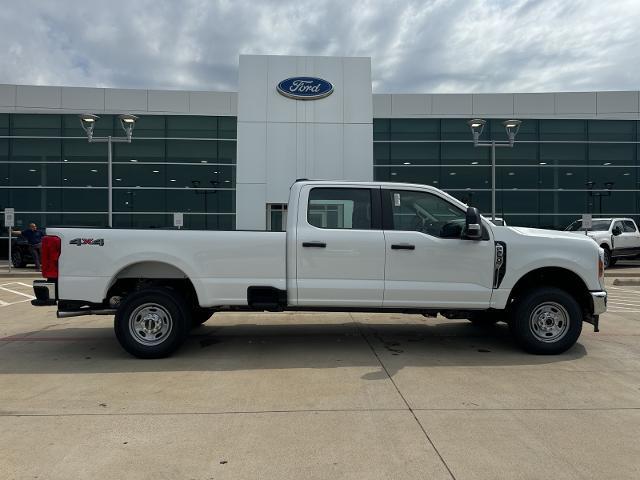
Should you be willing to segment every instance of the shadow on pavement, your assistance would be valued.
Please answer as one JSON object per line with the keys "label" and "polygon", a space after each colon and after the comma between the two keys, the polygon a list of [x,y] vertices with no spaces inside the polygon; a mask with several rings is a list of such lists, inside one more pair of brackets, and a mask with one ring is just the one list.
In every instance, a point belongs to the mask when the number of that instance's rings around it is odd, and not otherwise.
{"label": "shadow on pavement", "polygon": [[[502,366],[554,364],[578,359],[586,355],[586,349],[579,343],[561,356],[535,356],[522,351],[513,342],[505,324],[482,328],[463,321],[435,324],[351,323],[333,324],[249,324],[216,326],[211,319],[211,325],[207,324],[193,330],[182,348],[168,359],[142,360],[134,358],[121,349],[111,328],[68,328],[25,333],[0,340],[0,374],[59,373],[92,373],[190,371],[224,371],[303,368],[381,367],[380,361],[391,376],[404,367],[481,366]],[[379,372],[368,374],[362,378],[374,380],[387,377],[382,367]]]}

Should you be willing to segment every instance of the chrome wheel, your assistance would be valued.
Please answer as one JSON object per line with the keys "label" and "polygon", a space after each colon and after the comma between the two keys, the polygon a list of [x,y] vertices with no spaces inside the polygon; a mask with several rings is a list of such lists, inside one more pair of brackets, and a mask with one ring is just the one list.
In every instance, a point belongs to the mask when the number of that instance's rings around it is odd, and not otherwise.
{"label": "chrome wheel", "polygon": [[535,308],[529,318],[529,324],[531,331],[537,340],[547,343],[557,342],[565,336],[569,328],[570,318],[566,309],[561,305],[555,302],[544,302]]}
{"label": "chrome wheel", "polygon": [[163,342],[170,334],[173,328],[173,320],[169,312],[163,307],[157,304],[151,303],[146,303],[136,308],[129,317],[129,330],[132,336],[138,343],[148,346],[154,346]]}

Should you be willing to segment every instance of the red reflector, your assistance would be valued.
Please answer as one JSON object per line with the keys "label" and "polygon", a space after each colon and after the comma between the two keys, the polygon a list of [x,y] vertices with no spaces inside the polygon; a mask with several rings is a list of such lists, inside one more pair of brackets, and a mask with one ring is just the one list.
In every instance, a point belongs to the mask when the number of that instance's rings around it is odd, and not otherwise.
{"label": "red reflector", "polygon": [[42,267],[42,277],[49,279],[58,278],[58,261],[61,250],[61,241],[59,237],[55,236],[44,236],[42,240],[42,257],[41,261]]}

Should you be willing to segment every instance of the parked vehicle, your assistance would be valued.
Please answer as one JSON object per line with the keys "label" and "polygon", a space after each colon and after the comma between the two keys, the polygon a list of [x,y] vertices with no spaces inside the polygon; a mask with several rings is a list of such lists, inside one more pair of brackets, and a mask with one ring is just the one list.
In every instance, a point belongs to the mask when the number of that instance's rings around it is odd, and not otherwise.
{"label": "parked vehicle", "polygon": [[[592,227],[585,233],[604,249],[604,256],[605,268],[612,266],[620,259],[625,258],[632,258],[640,255],[640,233],[634,220],[630,218],[597,218],[592,220]],[[585,228],[582,225],[582,220],[576,220],[565,229],[568,231],[581,232],[585,232]]]}
{"label": "parked vehicle", "polygon": [[291,187],[286,232],[141,230],[74,228],[48,228],[43,243],[43,280],[34,282],[35,304],[57,304],[59,318],[93,314],[115,314],[115,334],[125,350],[138,357],[155,358],[169,355],[181,345],[190,327],[206,321],[213,312],[234,310],[277,311],[281,310],[398,312],[471,319],[475,323],[507,322],[518,344],[533,354],[558,354],[575,345],[585,320],[597,329],[599,316],[607,309],[602,250],[590,239],[567,232],[495,226],[472,208],[436,188],[413,184],[298,181]]}
{"label": "parked vehicle", "polygon": [[35,264],[31,249],[28,240],[23,236],[21,235],[12,239],[11,258],[12,266],[16,268],[25,268],[29,264]]}

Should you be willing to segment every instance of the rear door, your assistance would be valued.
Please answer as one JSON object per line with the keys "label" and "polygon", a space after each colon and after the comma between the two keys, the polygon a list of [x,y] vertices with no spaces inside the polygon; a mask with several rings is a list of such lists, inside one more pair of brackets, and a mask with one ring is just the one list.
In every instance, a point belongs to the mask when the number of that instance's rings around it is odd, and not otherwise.
{"label": "rear door", "polygon": [[632,254],[640,253],[640,234],[637,229],[636,225],[633,221],[629,220],[623,220],[622,223],[623,229],[623,233],[619,236],[617,238],[622,240],[621,245],[625,249],[627,253]]}
{"label": "rear door", "polygon": [[462,239],[461,235],[466,213],[446,199],[430,192],[407,190],[382,190],[383,213],[386,243],[386,255],[384,307],[411,307],[488,308],[491,300],[495,251],[490,229],[485,226],[486,239],[478,241]]}
{"label": "rear door", "polygon": [[384,287],[385,241],[381,226],[380,188],[340,187],[309,185],[301,190],[298,213],[296,248],[297,306],[381,307]]}

